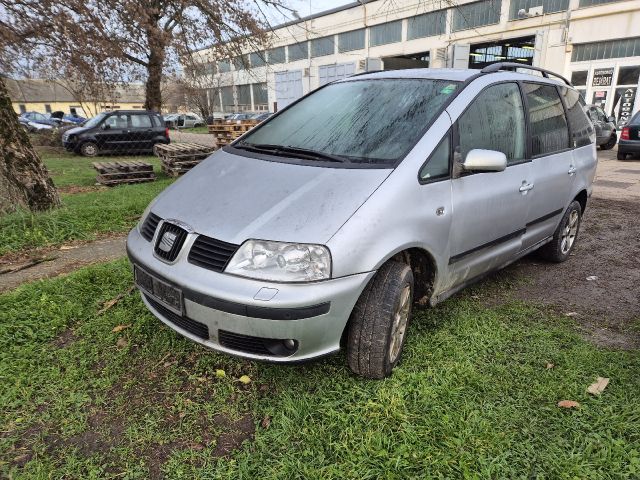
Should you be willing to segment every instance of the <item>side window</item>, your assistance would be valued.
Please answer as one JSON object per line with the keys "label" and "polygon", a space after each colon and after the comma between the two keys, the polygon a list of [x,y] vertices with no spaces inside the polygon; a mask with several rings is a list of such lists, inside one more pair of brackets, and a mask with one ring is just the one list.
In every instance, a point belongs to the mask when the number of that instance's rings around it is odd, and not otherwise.
{"label": "side window", "polygon": [[126,115],[111,115],[104,121],[104,125],[109,125],[110,128],[114,128],[123,129],[127,128],[127,120]]}
{"label": "side window", "polygon": [[524,87],[528,102],[532,141],[532,156],[551,154],[569,148],[569,140],[568,126],[562,103],[555,87],[551,85],[525,83]]}
{"label": "side window", "polygon": [[131,120],[131,127],[134,128],[151,128],[151,121],[148,115],[139,115],[135,114],[137,115],[132,115],[130,116]]}
{"label": "side window", "polygon": [[449,177],[450,142],[450,133],[447,133],[433,152],[427,161],[422,167],[419,174],[420,183],[425,183]]}
{"label": "side window", "polygon": [[[583,106],[580,101],[580,95],[574,90],[563,86],[560,90],[565,102],[567,109],[567,114],[572,134],[572,146],[575,148],[591,144],[596,139],[593,138],[594,130],[591,123],[585,114]],[[598,110],[598,116],[602,115],[601,110]]]}
{"label": "side window", "polygon": [[161,127],[161,123],[160,119],[156,116],[155,115],[151,117],[151,118],[153,122],[154,127]]}
{"label": "side window", "polygon": [[524,110],[519,88],[516,83],[505,83],[489,87],[480,94],[458,120],[458,126],[461,158],[464,159],[469,151],[473,149],[483,149],[499,151],[506,155],[508,164],[514,164],[526,158],[526,144]]}

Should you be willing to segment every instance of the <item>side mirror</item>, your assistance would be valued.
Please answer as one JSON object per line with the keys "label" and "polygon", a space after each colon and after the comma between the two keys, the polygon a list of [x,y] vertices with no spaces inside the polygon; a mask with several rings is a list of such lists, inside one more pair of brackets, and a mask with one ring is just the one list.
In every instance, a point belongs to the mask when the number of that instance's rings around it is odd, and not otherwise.
{"label": "side mirror", "polygon": [[102,129],[105,130],[107,130],[111,128],[110,125],[105,123],[105,124],[102,125]]}
{"label": "side mirror", "polygon": [[473,149],[467,153],[466,157],[461,165],[465,171],[490,172],[497,172],[504,171],[507,165],[506,155],[503,153],[498,151],[479,149]]}
{"label": "side mirror", "polygon": [[615,117],[613,116],[609,116],[607,119],[608,123],[609,122],[615,123],[616,121]]}

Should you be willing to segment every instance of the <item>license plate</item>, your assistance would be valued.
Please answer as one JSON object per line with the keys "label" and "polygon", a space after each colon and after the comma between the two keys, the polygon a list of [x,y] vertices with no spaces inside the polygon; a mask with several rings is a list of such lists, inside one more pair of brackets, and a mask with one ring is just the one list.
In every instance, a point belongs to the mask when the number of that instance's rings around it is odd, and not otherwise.
{"label": "license plate", "polygon": [[155,277],[139,267],[134,265],[134,276],[136,285],[147,294],[157,301],[171,310],[175,313],[182,315],[183,311],[182,292],[178,289]]}

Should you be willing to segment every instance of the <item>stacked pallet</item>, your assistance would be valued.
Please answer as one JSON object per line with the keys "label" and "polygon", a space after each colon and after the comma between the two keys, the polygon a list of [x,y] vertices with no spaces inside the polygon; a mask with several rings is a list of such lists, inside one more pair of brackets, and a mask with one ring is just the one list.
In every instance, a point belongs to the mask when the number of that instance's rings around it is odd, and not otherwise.
{"label": "stacked pallet", "polygon": [[119,184],[138,183],[151,181],[155,181],[155,175],[153,171],[153,165],[147,162],[135,161],[118,161],[114,162],[93,162],[92,165],[98,172],[96,179],[98,184],[110,186]]}
{"label": "stacked pallet", "polygon": [[228,145],[255,126],[256,126],[258,122],[253,120],[243,120],[241,121],[215,121],[214,124],[208,126],[209,133],[215,136],[217,146],[222,147]]}
{"label": "stacked pallet", "polygon": [[169,176],[176,177],[185,173],[194,167],[214,152],[216,148],[212,146],[206,146],[194,143],[174,143],[170,144],[157,144],[154,148],[154,152],[161,160],[161,167],[163,172]]}

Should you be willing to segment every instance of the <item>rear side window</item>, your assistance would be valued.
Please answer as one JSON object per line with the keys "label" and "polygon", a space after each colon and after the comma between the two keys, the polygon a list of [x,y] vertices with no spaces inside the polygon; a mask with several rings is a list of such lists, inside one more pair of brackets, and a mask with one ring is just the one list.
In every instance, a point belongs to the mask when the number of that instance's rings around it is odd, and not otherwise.
{"label": "rear side window", "polygon": [[546,155],[567,149],[569,145],[569,139],[568,126],[562,103],[555,87],[551,85],[525,83],[524,87],[527,97],[529,109],[529,118],[531,127],[532,145],[532,156]]}
{"label": "rear side window", "polygon": [[151,128],[151,121],[148,115],[131,115],[131,126],[134,128]]}
{"label": "rear side window", "polygon": [[154,115],[155,116],[151,116],[151,118],[153,122],[154,127],[161,127],[162,125],[161,121],[159,117]]}
{"label": "rear side window", "polygon": [[489,87],[480,94],[458,120],[459,143],[461,156],[463,160],[471,149],[483,149],[499,151],[506,155],[508,164],[517,163],[525,158],[526,145],[524,109],[519,88],[516,83],[505,83]]}
{"label": "rear side window", "polygon": [[574,90],[562,86],[561,92],[567,108],[567,114],[572,134],[572,142],[574,148],[580,147],[591,144],[595,139],[593,138],[594,130],[592,125],[584,111],[584,107],[579,94]]}

